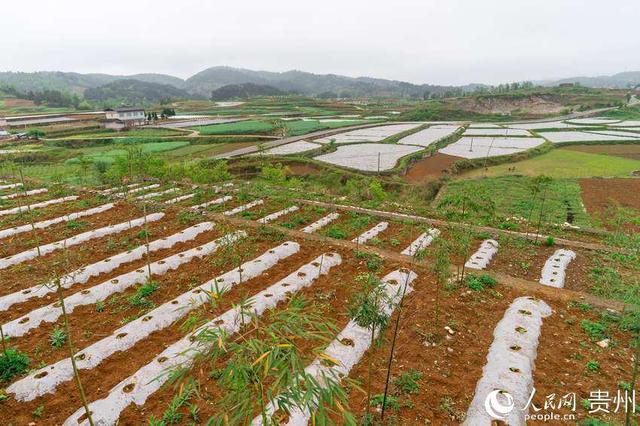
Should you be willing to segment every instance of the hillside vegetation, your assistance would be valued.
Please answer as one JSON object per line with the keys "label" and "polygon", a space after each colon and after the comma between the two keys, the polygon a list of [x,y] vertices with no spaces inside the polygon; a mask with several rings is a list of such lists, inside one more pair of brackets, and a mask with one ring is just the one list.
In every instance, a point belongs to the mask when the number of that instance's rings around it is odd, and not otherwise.
{"label": "hillside vegetation", "polygon": [[494,121],[533,118],[540,118],[597,108],[620,106],[625,103],[628,91],[624,90],[604,89],[595,89],[578,86],[571,87],[555,87],[551,88],[537,87],[505,91],[501,93],[495,93],[482,91],[468,96],[429,101],[421,103],[411,110],[404,113],[400,118],[407,120],[486,120]]}
{"label": "hillside vegetation", "polygon": [[212,91],[211,96],[211,100],[217,101],[221,101],[233,99],[245,99],[263,96],[280,96],[285,94],[284,92],[269,85],[262,85],[251,83],[246,83],[242,84],[227,85]]}
{"label": "hillside vegetation", "polygon": [[85,98],[90,101],[96,102],[102,104],[120,104],[143,105],[158,103],[166,103],[172,100],[183,99],[193,97],[185,91],[170,85],[156,83],[144,82],[133,79],[126,79],[112,82],[108,84],[95,88],[90,88],[85,91]]}

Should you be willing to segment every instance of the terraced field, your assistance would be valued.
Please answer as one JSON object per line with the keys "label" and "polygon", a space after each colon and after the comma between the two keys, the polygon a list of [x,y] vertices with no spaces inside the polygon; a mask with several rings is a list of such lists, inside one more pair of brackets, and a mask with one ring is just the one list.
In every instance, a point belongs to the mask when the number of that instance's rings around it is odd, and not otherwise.
{"label": "terraced field", "polygon": [[[533,387],[551,394],[560,381],[586,399],[589,389],[631,379],[630,335],[617,327],[622,303],[635,303],[630,287],[639,285],[632,266],[624,266],[598,243],[534,237],[545,244],[532,243],[534,225],[524,233],[472,228],[458,223],[282,196],[246,182],[202,186],[149,180],[93,189],[5,182],[0,189],[4,204],[0,221],[0,326],[5,337],[4,359],[15,358],[15,370],[0,366],[4,389],[0,411],[12,424],[27,424],[40,417],[50,424],[156,424],[204,422],[308,424],[318,421],[342,423],[379,409],[387,397],[387,414],[403,425],[422,418],[436,424],[486,422],[483,402],[496,385],[505,388],[518,404],[525,403]],[[609,268],[621,274],[620,283],[605,285],[591,270]],[[519,409],[508,419],[521,425],[527,414]],[[443,247],[465,240],[450,251],[451,259],[443,260]],[[557,360],[556,342],[563,341],[562,358]],[[576,410],[577,419],[589,417],[587,409]],[[567,377],[567,364],[575,374]],[[495,381],[507,374],[508,382]]]}

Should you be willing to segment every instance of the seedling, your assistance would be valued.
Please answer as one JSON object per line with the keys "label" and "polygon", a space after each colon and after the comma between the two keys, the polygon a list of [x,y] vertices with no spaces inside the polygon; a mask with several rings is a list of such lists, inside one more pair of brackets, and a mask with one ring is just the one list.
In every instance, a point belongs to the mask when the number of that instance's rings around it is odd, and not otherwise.
{"label": "seedling", "polygon": [[408,372],[404,373],[400,376],[394,380],[394,386],[399,389],[402,393],[409,394],[418,394],[420,386],[418,382],[419,382],[424,374],[411,368]]}
{"label": "seedling", "polygon": [[61,328],[55,328],[52,332],[49,337],[50,344],[54,347],[56,348],[60,348],[64,345],[67,340],[67,333]]}
{"label": "seedling", "polygon": [[35,409],[33,410],[32,415],[33,417],[38,418],[42,417],[42,415],[44,412],[44,407],[42,404]]}
{"label": "seedling", "polygon": [[600,367],[598,362],[594,360],[591,360],[586,363],[586,367],[589,371],[594,372],[595,372],[599,371]]}
{"label": "seedling", "polygon": [[152,294],[158,289],[158,284],[154,281],[148,281],[137,289],[135,294],[129,297],[128,301],[132,306],[137,307],[141,307],[148,308],[154,304],[147,298]]}

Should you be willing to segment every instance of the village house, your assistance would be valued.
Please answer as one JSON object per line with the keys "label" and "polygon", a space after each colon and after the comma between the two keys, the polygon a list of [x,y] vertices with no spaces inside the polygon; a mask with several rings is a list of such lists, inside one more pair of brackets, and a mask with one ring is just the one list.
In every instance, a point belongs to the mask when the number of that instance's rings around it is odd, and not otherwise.
{"label": "village house", "polygon": [[105,119],[102,123],[105,128],[109,129],[120,130],[146,124],[146,119],[145,110],[142,108],[127,107],[125,108],[110,109],[112,108],[105,109]]}

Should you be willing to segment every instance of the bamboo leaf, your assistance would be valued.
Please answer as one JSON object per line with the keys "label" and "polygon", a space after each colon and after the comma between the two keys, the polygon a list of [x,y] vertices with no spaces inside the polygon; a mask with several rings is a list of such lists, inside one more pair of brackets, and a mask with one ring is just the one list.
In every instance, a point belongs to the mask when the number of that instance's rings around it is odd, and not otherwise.
{"label": "bamboo leaf", "polygon": [[252,363],[252,367],[259,363],[259,362],[271,353],[271,351],[268,351],[264,353]]}

